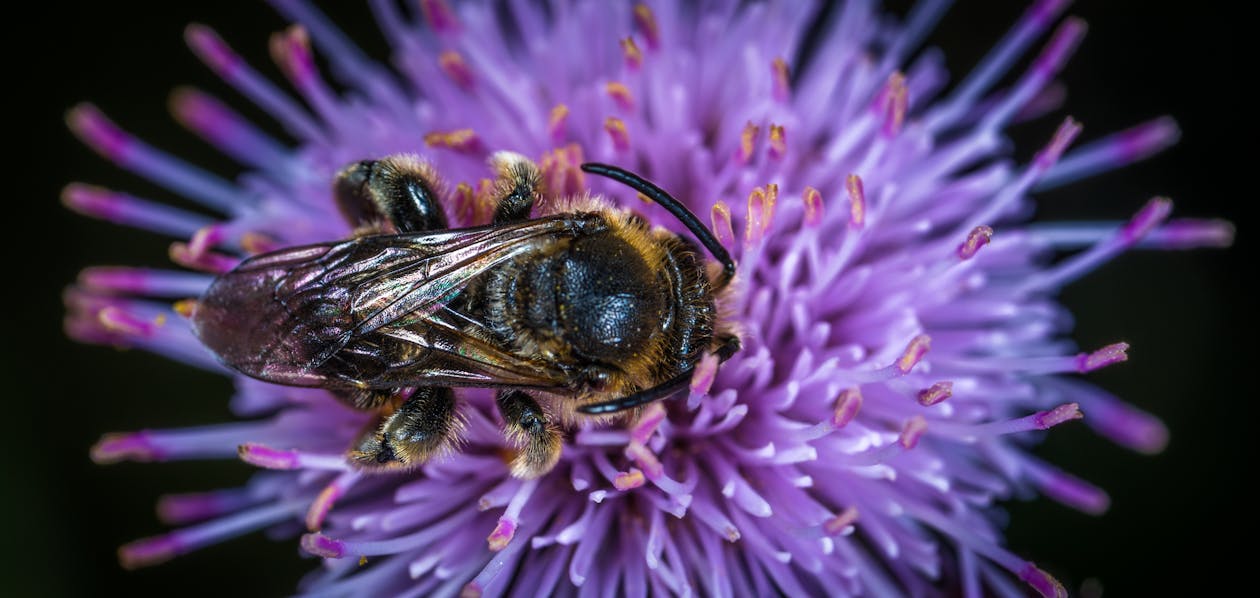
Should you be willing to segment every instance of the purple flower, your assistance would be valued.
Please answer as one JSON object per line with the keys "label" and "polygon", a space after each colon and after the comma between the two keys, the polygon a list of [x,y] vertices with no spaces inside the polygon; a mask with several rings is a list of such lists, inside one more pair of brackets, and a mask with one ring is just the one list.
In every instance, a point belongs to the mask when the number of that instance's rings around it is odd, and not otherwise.
{"label": "purple flower", "polygon": [[[107,435],[92,451],[96,461],[234,457],[265,469],[243,488],[163,497],[158,512],[179,530],[122,547],[123,566],[146,566],[252,530],[302,524],[301,547],[326,560],[300,587],[308,593],[403,594],[602,592],[745,595],[963,592],[1021,595],[1016,577],[1048,596],[1064,591],[1047,573],[1003,548],[995,504],[1031,489],[1089,513],[1108,508],[1104,491],[1028,454],[1032,433],[1077,419],[1129,449],[1157,453],[1168,439],[1161,422],[1080,379],[1080,374],[1126,359],[1124,342],[1078,351],[1066,337],[1071,317],[1053,300],[1060,288],[1130,247],[1175,248],[1228,245],[1231,226],[1217,221],[1169,221],[1170,202],[1156,198],[1126,223],[1028,223],[1033,193],[1141,159],[1176,141],[1176,124],[1161,118],[1068,151],[1081,126],[1068,118],[1030,163],[1010,163],[1004,127],[1055,108],[1054,77],[1084,33],[1082,22],[1059,19],[1063,1],[1038,1],[975,70],[947,93],[940,55],[917,48],[946,3],[925,1],[900,24],[856,1],[824,11],[791,2],[746,5],[719,1],[698,9],[576,1],[546,12],[519,1],[503,7],[423,1],[413,15],[386,1],[371,4],[394,53],[395,71],[373,63],[317,11],[301,1],[275,0],[280,11],[301,25],[273,37],[272,52],[299,98],[271,83],[206,27],[189,27],[187,41],[206,64],[302,142],[288,148],[201,91],[180,92],[173,103],[178,120],[250,169],[238,182],[224,181],[128,135],[90,105],[70,111],[70,128],[105,157],[218,213],[214,218],[83,184],[67,187],[64,200],[76,211],[179,238],[170,257],[192,271],[88,269],[68,295],[70,335],[85,341],[145,348],[202,368],[228,373],[194,338],[173,300],[196,296],[244,255],[349,235],[330,198],[332,176],[351,161],[401,152],[423,153],[450,184],[446,211],[459,224],[478,222],[489,153],[511,149],[538,160],[554,194],[601,191],[666,227],[678,227],[664,212],[576,169],[582,161],[610,162],[641,172],[707,218],[739,263],[739,292],[730,315],[743,329],[744,350],[719,368],[707,361],[688,395],[660,403],[626,426],[574,428],[557,469],[535,481],[513,479],[502,456],[507,447],[488,391],[460,390],[467,430],[461,451],[403,475],[363,475],[342,457],[369,419],[319,390],[281,387],[239,377],[232,407],[244,422],[202,428]],[[1052,28],[1040,54],[1008,89],[993,86]],[[307,34],[330,63],[344,94],[316,69]]]}

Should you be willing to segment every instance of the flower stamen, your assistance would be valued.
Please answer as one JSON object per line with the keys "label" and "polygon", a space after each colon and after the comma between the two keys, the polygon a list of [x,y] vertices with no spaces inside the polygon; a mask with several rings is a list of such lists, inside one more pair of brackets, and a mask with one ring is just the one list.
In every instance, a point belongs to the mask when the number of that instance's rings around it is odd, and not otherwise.
{"label": "flower stamen", "polygon": [[606,94],[617,106],[623,113],[628,113],[633,112],[635,104],[633,96],[628,87],[623,83],[614,81],[606,83],[604,89]]}
{"label": "flower stamen", "polygon": [[627,37],[620,40],[620,44],[623,54],[625,66],[628,71],[636,72],[641,68],[643,61],[643,54],[632,37]]}
{"label": "flower stamen", "polygon": [[475,81],[472,70],[459,52],[452,50],[445,50],[438,56],[438,66],[442,71],[456,86],[465,91],[472,91]]}
{"label": "flower stamen", "polygon": [[920,404],[924,406],[932,406],[941,403],[952,396],[953,386],[953,381],[941,381],[933,384],[927,389],[920,390],[917,394],[917,399]]}
{"label": "flower stamen", "polygon": [[772,95],[775,100],[782,103],[787,102],[790,98],[790,77],[789,68],[786,61],[781,57],[777,57],[772,61],[771,68],[773,84],[772,89]]}
{"label": "flower stamen", "polygon": [[612,143],[613,148],[619,152],[625,152],[631,149],[630,137],[625,124],[620,118],[610,116],[605,119],[603,127]]}
{"label": "flower stamen", "polygon": [[966,240],[958,246],[956,253],[961,260],[968,260],[975,256],[979,249],[983,247],[989,243],[994,233],[993,229],[988,226],[982,225],[974,228],[968,235]]}
{"label": "flower stamen", "polygon": [[730,248],[734,245],[735,241],[733,230],[731,211],[729,206],[723,201],[718,200],[711,208],[711,217],[712,229],[719,242],[725,247]]}
{"label": "flower stamen", "polygon": [[905,422],[898,440],[898,444],[906,450],[914,449],[927,429],[928,425],[926,419],[922,416],[916,415]]}
{"label": "flower stamen", "polygon": [[756,147],[756,143],[760,129],[759,127],[751,122],[748,122],[741,131],[739,144],[736,151],[735,156],[736,161],[741,165],[746,165],[752,160]]}
{"label": "flower stamen", "polygon": [[432,132],[424,135],[423,140],[428,147],[449,149],[462,154],[475,155],[483,153],[484,149],[479,137],[472,129],[467,128],[444,132]]}
{"label": "flower stamen", "polygon": [[567,132],[566,125],[566,121],[570,111],[567,105],[562,103],[554,106],[549,113],[547,128],[549,136],[553,142],[559,144],[565,139]]}
{"label": "flower stamen", "polygon": [[821,193],[815,188],[811,186],[806,186],[803,192],[802,200],[805,207],[804,218],[804,224],[808,227],[817,227],[822,221],[824,214],[824,205]]}
{"label": "flower stamen", "polygon": [[242,461],[263,469],[282,470],[308,469],[332,471],[348,471],[349,467],[343,455],[321,454],[310,453],[294,449],[285,450],[277,449],[261,444],[251,442],[247,442],[238,446],[237,451],[238,456]]}
{"label": "flower stamen", "polygon": [[459,29],[459,22],[454,12],[445,0],[420,0],[420,8],[424,19],[434,31],[440,34],[456,33]]}
{"label": "flower stamen", "polygon": [[305,519],[306,528],[312,532],[317,532],[322,528],[324,521],[337,500],[346,494],[362,474],[358,471],[347,471],[339,476],[322,490],[309,507]]}
{"label": "flower stamen", "polygon": [[211,219],[204,216],[103,188],[79,183],[73,183],[62,189],[61,202],[70,210],[93,218],[173,237],[188,237],[199,229],[212,223]]}
{"label": "flower stamen", "polygon": [[849,227],[856,230],[862,229],[865,223],[866,211],[866,202],[863,181],[857,174],[849,174],[846,178],[845,185],[850,201],[850,210]]}
{"label": "flower stamen", "polygon": [[859,512],[856,507],[850,506],[837,515],[829,519],[822,524],[822,528],[825,534],[832,536],[845,536],[852,533],[854,524],[858,518]]}
{"label": "flower stamen", "polygon": [[646,5],[638,2],[633,9],[633,15],[637,31],[642,35],[649,49],[654,51],[660,48],[659,28],[653,11]]}
{"label": "flower stamen", "polygon": [[775,124],[771,124],[769,128],[769,145],[768,156],[773,160],[779,160],[783,158],[787,152],[786,132],[784,126]]}
{"label": "flower stamen", "polygon": [[1077,356],[1077,372],[1086,373],[1117,363],[1128,361],[1127,351],[1129,347],[1128,343],[1121,342],[1109,345],[1090,353],[1082,353]]}

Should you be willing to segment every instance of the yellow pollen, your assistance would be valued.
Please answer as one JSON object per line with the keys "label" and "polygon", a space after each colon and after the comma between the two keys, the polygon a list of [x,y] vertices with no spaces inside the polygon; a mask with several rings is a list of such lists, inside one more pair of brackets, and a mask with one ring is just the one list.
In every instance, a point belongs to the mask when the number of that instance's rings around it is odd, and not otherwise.
{"label": "yellow pollen", "polygon": [[805,208],[804,222],[808,226],[816,226],[821,222],[823,214],[823,200],[820,192],[815,188],[808,186],[804,189],[803,196],[803,200]]}
{"label": "yellow pollen", "polygon": [[982,225],[976,227],[969,233],[967,238],[963,244],[958,247],[957,254],[961,259],[966,260],[972,257],[978,252],[980,248],[989,243],[994,233],[993,229],[988,226]]}
{"label": "yellow pollen", "polygon": [[317,496],[310,506],[305,519],[305,523],[309,531],[314,532],[318,532],[322,524],[322,519],[332,507],[332,503],[338,498],[341,490],[334,485],[328,485]]}
{"label": "yellow pollen", "polygon": [[479,224],[475,219],[475,207],[472,187],[468,184],[464,182],[458,183],[454,192],[454,200],[456,208],[456,217],[463,225],[472,225]]}
{"label": "yellow pollen", "polygon": [[479,139],[472,129],[460,129],[455,131],[445,132],[436,132],[425,134],[423,140],[428,147],[446,148],[465,153],[475,153],[480,145]]}
{"label": "yellow pollen", "polygon": [[473,74],[471,69],[459,53],[453,50],[446,50],[440,54],[438,60],[439,66],[447,76],[450,79],[461,89],[468,90],[472,88],[474,83]]}
{"label": "yellow pollen", "polygon": [[192,317],[198,305],[198,301],[192,298],[179,300],[173,303],[172,308],[176,313],[183,317],[188,318]]}
{"label": "yellow pollen", "polygon": [[548,192],[543,196],[551,196],[555,199],[559,196],[580,194],[586,187],[586,172],[582,172],[581,166],[583,161],[582,146],[575,144],[569,144],[543,154],[543,158],[539,163],[539,167],[543,172],[543,187]]}
{"label": "yellow pollen", "polygon": [[615,148],[619,151],[627,151],[630,147],[630,142],[629,135],[624,122],[620,119],[615,117],[607,117],[604,124],[604,129],[609,135]]}
{"label": "yellow pollen", "polygon": [[753,245],[761,240],[766,229],[765,217],[766,213],[767,193],[762,187],[756,187],[750,193],[747,200],[746,215],[745,240],[746,245]]}
{"label": "yellow pollen", "polygon": [[833,409],[833,413],[832,422],[837,428],[841,428],[848,424],[857,414],[861,408],[863,400],[859,387],[854,386],[843,390],[836,399]]}
{"label": "yellow pollen", "polygon": [[643,35],[649,49],[656,50],[659,46],[659,29],[654,15],[650,8],[644,4],[636,4],[633,10],[636,24],[639,30]]}
{"label": "yellow pollen", "polygon": [[580,169],[580,165],[585,162],[582,146],[576,143],[572,143],[560,149],[570,166],[567,172],[566,184],[568,185],[567,189],[570,194],[576,194],[586,189],[585,178],[585,173]]}
{"label": "yellow pollen", "polygon": [[863,183],[860,177],[855,174],[851,174],[846,177],[846,189],[851,200],[850,209],[850,226],[858,230],[864,226],[865,216],[865,200]]}
{"label": "yellow pollen", "polygon": [[619,490],[625,491],[642,486],[645,482],[645,477],[642,471],[636,468],[631,468],[629,471],[617,473],[613,481],[614,487]]}
{"label": "yellow pollen", "polygon": [[766,200],[762,207],[763,213],[764,228],[767,230],[771,228],[779,191],[778,184],[772,183],[766,186]]}
{"label": "yellow pollen", "polygon": [[848,507],[842,512],[834,517],[823,523],[823,528],[826,533],[830,535],[838,535],[851,525],[855,523],[858,517],[858,510],[854,507]]}
{"label": "yellow pollen", "polygon": [[194,255],[205,255],[213,246],[217,245],[221,237],[221,226],[213,224],[201,228],[196,231],[188,243],[189,249]]}
{"label": "yellow pollen", "polygon": [[566,131],[565,123],[570,111],[566,104],[558,104],[551,109],[549,116],[547,128],[552,140],[558,143],[565,137]]}
{"label": "yellow pollen", "polygon": [[563,147],[557,148],[544,154],[540,163],[546,195],[555,197],[579,194],[586,188],[584,174],[580,169],[580,164],[585,162],[581,146],[576,143],[571,143]]}
{"label": "yellow pollen", "polygon": [[497,201],[495,198],[495,186],[493,181],[488,178],[481,178],[478,183],[474,198],[474,202],[475,214],[477,218],[476,222],[481,223],[489,223],[497,206]]}
{"label": "yellow pollen", "polygon": [[643,60],[643,54],[631,37],[627,37],[620,40],[620,45],[622,49],[626,67],[632,70],[637,70],[641,67]]}
{"label": "yellow pollen", "polygon": [[908,90],[905,77],[901,72],[895,72],[890,75],[883,92],[880,109],[884,117],[884,133],[891,136],[899,132],[903,124],[908,105]]}
{"label": "yellow pollen", "polygon": [[741,133],[740,145],[736,155],[736,160],[742,164],[748,163],[752,158],[755,148],[755,142],[759,133],[760,128],[751,122],[748,122]]}
{"label": "yellow pollen", "polygon": [[721,244],[728,246],[734,242],[734,235],[732,225],[731,211],[728,205],[722,201],[717,201],[713,206],[711,210],[711,215],[712,229]]}
{"label": "yellow pollen", "polygon": [[134,319],[117,307],[112,306],[108,306],[101,309],[97,312],[97,320],[100,325],[108,331],[134,335],[146,335],[146,329]]}
{"label": "yellow pollen", "polygon": [[774,59],[772,63],[773,91],[773,97],[780,102],[788,100],[790,87],[789,69],[787,63],[783,58],[779,57]]}
{"label": "yellow pollen", "polygon": [[943,381],[932,384],[929,388],[920,390],[916,396],[920,404],[926,406],[931,406],[946,400],[952,396],[953,385],[953,381]]}
{"label": "yellow pollen", "polygon": [[909,373],[911,369],[915,366],[930,349],[930,337],[927,335],[919,335],[911,340],[902,356],[897,360],[896,367],[901,374]]}
{"label": "yellow pollen", "polygon": [[901,446],[907,450],[915,448],[923,433],[927,430],[928,426],[926,419],[921,415],[916,415],[911,418],[904,424],[898,441]]}
{"label": "yellow pollen", "polygon": [[241,245],[248,253],[253,254],[265,253],[271,250],[277,246],[277,242],[264,234],[253,231],[248,231],[242,234],[241,241]]}
{"label": "yellow pollen", "polygon": [[785,128],[780,125],[771,124],[769,136],[770,149],[769,154],[771,158],[776,159],[782,158],[785,154],[787,150]]}
{"label": "yellow pollen", "polygon": [[610,82],[605,85],[605,92],[618,106],[624,112],[629,112],[633,110],[634,106],[634,102],[633,97],[629,89],[623,84],[619,82]]}

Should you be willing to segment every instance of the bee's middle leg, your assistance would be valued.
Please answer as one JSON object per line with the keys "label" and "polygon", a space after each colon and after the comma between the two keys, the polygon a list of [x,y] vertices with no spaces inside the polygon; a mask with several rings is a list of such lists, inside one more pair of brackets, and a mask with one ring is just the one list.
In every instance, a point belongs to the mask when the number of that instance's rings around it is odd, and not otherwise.
{"label": "bee's middle leg", "polygon": [[405,233],[447,229],[448,222],[439,202],[440,182],[436,174],[429,165],[410,155],[398,154],[375,160],[365,160],[347,166],[338,174],[334,186],[334,196],[339,210],[350,223],[370,234],[389,233]]}
{"label": "bee's middle leg", "polygon": [[560,457],[561,451],[561,435],[559,430],[549,422],[543,410],[531,396],[520,390],[507,390],[498,393],[496,399],[497,407],[504,420],[508,438],[520,446],[518,452],[511,464],[512,475],[519,478],[528,479],[539,477],[552,469]]}
{"label": "bee's middle leg", "polygon": [[365,434],[348,454],[351,460],[364,469],[382,470],[403,468],[423,463],[449,446],[453,438],[457,437],[461,426],[461,421],[458,416],[454,394],[449,387],[420,387],[396,410],[382,421],[378,428]]}

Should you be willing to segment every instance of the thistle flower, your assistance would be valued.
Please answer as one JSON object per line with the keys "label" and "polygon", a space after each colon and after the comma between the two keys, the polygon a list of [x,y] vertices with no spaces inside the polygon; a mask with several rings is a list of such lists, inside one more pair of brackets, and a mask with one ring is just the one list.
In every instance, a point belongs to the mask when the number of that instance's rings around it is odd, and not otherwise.
{"label": "thistle flower", "polygon": [[[948,92],[939,54],[916,51],[946,3],[924,2],[899,24],[859,1],[825,9],[798,4],[716,2],[687,11],[669,3],[613,4],[573,1],[543,12],[522,1],[501,7],[422,0],[412,14],[387,1],[371,4],[394,53],[394,70],[372,62],[320,12],[300,0],[274,1],[297,25],[272,37],[272,54],[298,97],[265,78],[208,28],[190,26],[186,38],[201,60],[299,140],[293,147],[268,136],[224,104],[197,90],[180,90],[171,104],[179,121],[249,169],[237,182],[224,181],[129,135],[88,104],[70,111],[70,128],[101,155],[205,207],[211,217],[110,190],[74,183],[63,198],[76,211],[182,239],[171,246],[171,259],[192,271],[91,267],[68,293],[68,333],[82,341],[144,348],[212,371],[228,372],[191,336],[176,300],[194,296],[248,254],[349,235],[329,197],[333,174],[350,161],[402,152],[423,153],[452,184],[445,207],[459,224],[479,222],[487,155],[504,148],[538,159],[555,196],[594,190],[619,199],[661,226],[676,226],[661,210],[580,173],[581,161],[607,161],[641,172],[704,216],[739,261],[740,290],[731,314],[744,330],[744,350],[721,367],[705,362],[687,394],[657,405],[626,426],[575,428],[555,471],[533,482],[511,478],[491,397],[483,390],[460,390],[468,430],[461,451],[403,475],[362,475],[341,456],[368,421],[321,390],[279,387],[237,376],[232,409],[246,421],[202,428],[107,435],[91,451],[97,462],[237,457],[264,469],[243,488],[163,497],[158,513],[178,530],[120,548],[123,566],[146,566],[252,530],[303,525],[300,546],[324,561],[299,587],[314,594],[595,593],[808,594],[1021,593],[1016,578],[1049,596],[1064,593],[1055,579],[1003,547],[994,505],[1029,488],[1091,514],[1108,508],[1105,492],[1027,453],[1034,432],[1078,420],[1125,447],[1157,453],[1168,439],[1160,421],[1083,381],[1079,375],[1126,359],[1125,343],[1079,350],[1066,338],[1071,318],[1053,299],[1061,288],[1125,249],[1226,245],[1233,231],[1221,221],[1167,221],[1172,204],[1157,197],[1127,222],[1088,224],[1028,223],[1032,193],[1138,160],[1176,141],[1176,124],[1162,118],[1069,150],[1082,127],[1068,118],[1029,164],[1010,163],[1004,128],[1055,107],[1052,81],[1085,30],[1081,21],[1060,19],[1064,1],[1037,1],[974,71]],[[1054,29],[1037,58],[1006,90],[993,87],[1045,32]],[[311,41],[332,66],[335,84],[316,68]]]}

